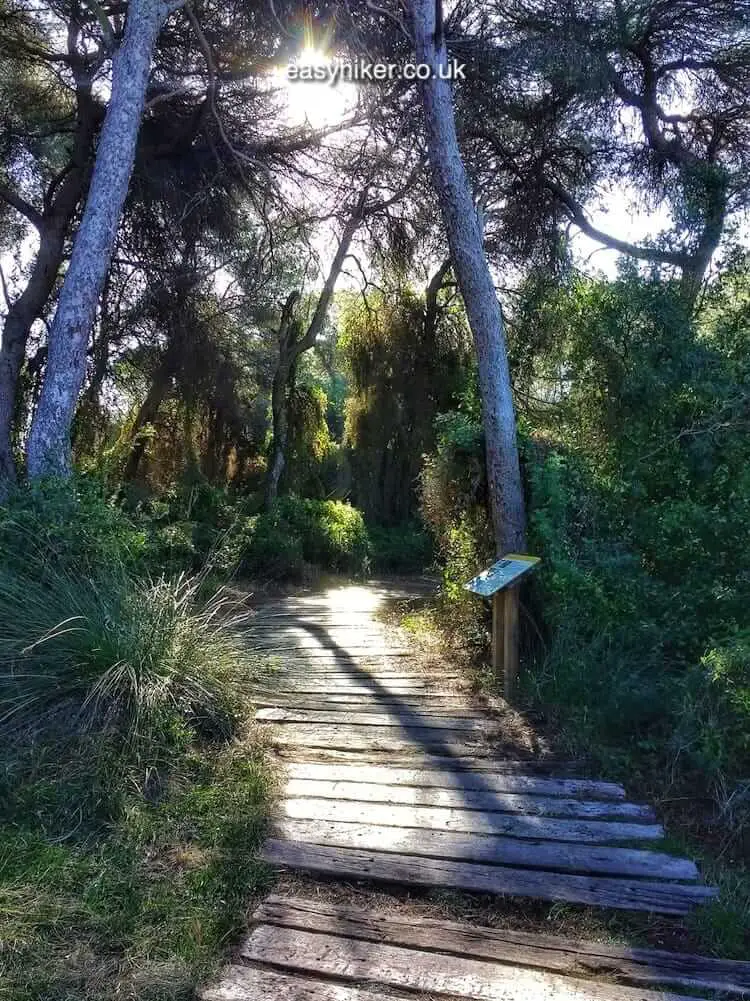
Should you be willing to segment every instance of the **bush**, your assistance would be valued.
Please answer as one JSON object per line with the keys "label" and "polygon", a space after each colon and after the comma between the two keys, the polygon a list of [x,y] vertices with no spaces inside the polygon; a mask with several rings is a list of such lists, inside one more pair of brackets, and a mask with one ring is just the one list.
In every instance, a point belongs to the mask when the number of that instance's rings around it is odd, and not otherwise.
{"label": "bush", "polygon": [[750,817],[750,631],[743,631],[721,646],[711,649],[702,659],[700,665],[690,671],[684,685],[679,728],[674,739],[674,748],[687,756],[690,765],[711,781],[720,799],[737,791],[743,800],[745,815]]}
{"label": "bush", "polygon": [[28,573],[0,570],[0,720],[16,728],[37,725],[41,719],[64,716],[80,731],[116,728],[132,746],[176,724],[227,737],[237,720],[237,663],[242,651],[228,630],[232,624],[220,594],[203,607],[197,607],[196,594],[200,581],[185,577],[144,582],[114,569],[91,580],[58,570],[53,576],[45,575],[34,556],[29,558]]}
{"label": "bush", "polygon": [[410,523],[390,527],[378,525],[369,525],[368,530],[372,548],[372,561],[374,569],[380,572],[409,573],[422,571],[431,564],[434,557],[432,541],[430,537],[420,524]]}
{"label": "bush", "polygon": [[134,568],[144,560],[148,546],[148,533],[120,511],[109,504],[94,481],[80,479],[71,484],[62,484],[51,481],[17,489],[5,505],[0,505],[0,555],[5,569],[10,565],[24,567],[30,549],[35,551],[43,569],[52,570],[56,567],[70,567],[83,574],[114,563]]}
{"label": "bush", "polygon": [[250,574],[278,577],[295,577],[301,575],[307,565],[327,570],[357,574],[366,573],[370,564],[370,539],[361,513],[350,505],[339,501],[317,501],[288,496],[277,501],[272,511],[263,513],[247,521],[244,531],[245,541],[241,569]]}
{"label": "bush", "polygon": [[58,488],[44,496],[30,492],[13,499],[0,518],[0,725],[23,742],[30,732],[105,733],[121,751],[135,754],[139,769],[169,759],[163,748],[197,734],[226,737],[238,722],[244,681],[239,667],[248,660],[232,628],[237,622],[221,592],[206,602],[199,598],[202,577],[151,578],[137,573],[136,553],[143,552],[140,537],[123,516],[104,507],[100,501]]}
{"label": "bush", "polygon": [[248,654],[234,632],[231,607],[221,594],[202,602],[203,577],[151,578],[140,570],[149,554],[147,536],[87,485],[19,491],[0,512],[0,811],[6,824],[0,838],[0,933],[4,992],[18,1001],[133,998],[184,1001],[212,972],[228,940],[240,932],[251,894],[267,883],[267,868],[257,857],[273,788],[267,763],[249,741],[225,741],[249,709],[246,688],[252,678]]}

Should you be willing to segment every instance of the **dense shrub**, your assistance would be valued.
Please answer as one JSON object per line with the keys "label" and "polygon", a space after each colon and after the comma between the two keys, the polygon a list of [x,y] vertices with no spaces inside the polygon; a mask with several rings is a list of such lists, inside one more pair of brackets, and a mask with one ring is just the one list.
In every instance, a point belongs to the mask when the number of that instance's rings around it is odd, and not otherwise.
{"label": "dense shrub", "polygon": [[[746,563],[746,527],[750,513],[750,449],[742,421],[748,405],[748,369],[737,357],[738,328],[730,324],[734,356],[727,350],[728,337],[705,320],[691,323],[668,286],[627,276],[615,283],[577,282],[536,304],[533,322],[554,327],[556,340],[537,366],[536,378],[553,380],[563,368],[566,382],[556,401],[534,415],[534,439],[525,450],[525,468],[529,485],[530,545],[545,558],[536,582],[544,617],[552,632],[548,658],[532,678],[538,696],[582,741],[627,757],[626,746],[665,755],[674,744],[670,738],[698,704],[718,707],[718,691],[730,692],[729,674],[716,673],[704,696],[686,698],[686,679],[704,678],[717,655],[706,652],[729,639],[744,622],[750,594]],[[719,757],[725,781],[731,785],[742,775],[737,743]]]}
{"label": "dense shrub", "polygon": [[489,640],[487,605],[465,590],[465,583],[494,560],[494,540],[487,513],[482,428],[475,408],[469,406],[466,410],[449,412],[438,416],[435,421],[436,451],[425,457],[420,480],[420,498],[423,518],[434,536],[443,571],[442,618],[447,635],[473,650],[482,650]]}
{"label": "dense shrub", "polygon": [[350,505],[339,501],[317,501],[288,496],[277,501],[272,511],[263,513],[247,520],[243,530],[244,542],[241,565],[241,570],[249,574],[273,577],[298,576],[309,566],[328,570],[360,574],[368,571],[370,559],[370,542],[362,514]]}
{"label": "dense shrub", "polygon": [[141,564],[148,549],[148,532],[110,504],[95,481],[78,480],[71,486],[50,482],[18,489],[5,505],[0,505],[0,551],[3,565],[24,568],[29,552],[36,552],[42,569],[52,570],[57,567],[68,567],[84,573],[115,563],[131,567]]}
{"label": "dense shrub", "polygon": [[23,744],[31,734],[61,736],[101,733],[141,771],[169,760],[169,746],[197,735],[227,736],[238,722],[243,688],[249,681],[247,658],[231,627],[236,623],[221,593],[207,600],[198,596],[202,578],[148,576],[139,571],[138,557],[147,551],[141,534],[122,516],[85,491],[77,494],[60,487],[45,492],[22,492],[5,507],[0,521],[0,723],[7,734]]}
{"label": "dense shrub", "polygon": [[[688,674],[684,685],[679,727],[673,739],[675,751],[687,757],[687,763],[713,783],[715,792],[725,805],[742,810],[746,823],[750,818],[750,633],[745,631],[734,636],[721,646],[711,649]],[[737,788],[726,787],[726,776],[739,775],[743,780]]]}
{"label": "dense shrub", "polygon": [[153,521],[138,511],[131,520],[106,502],[92,484],[19,491],[0,512],[0,812],[5,823],[0,838],[0,929],[3,994],[21,1001],[131,997],[184,1001],[212,973],[228,939],[241,931],[250,895],[267,883],[267,868],[258,858],[273,782],[263,755],[247,740],[227,740],[250,709],[247,688],[252,679],[252,654],[235,637],[230,609],[221,595],[203,599],[204,578],[150,576],[147,570],[153,558]]}
{"label": "dense shrub", "polygon": [[377,525],[367,526],[372,548],[372,561],[373,569],[378,572],[409,573],[420,572],[430,565],[433,559],[433,548],[432,539],[422,526],[417,523],[410,522],[402,525],[392,527]]}
{"label": "dense shrub", "polygon": [[[526,678],[527,693],[558,726],[571,751],[595,754],[626,775],[639,771],[685,781],[694,791],[710,789],[723,804],[746,796],[750,715],[746,627],[750,588],[747,566],[747,525],[750,521],[750,367],[748,274],[728,276],[712,290],[700,316],[689,319],[673,287],[628,272],[614,282],[571,278],[560,284],[527,285],[513,318],[516,396],[525,403],[520,416],[523,470],[527,488],[530,550],[544,559],[525,599],[544,636]],[[422,512],[438,540],[445,567],[445,619],[451,626],[470,610],[460,584],[490,556],[481,469],[481,435],[475,410],[441,417],[436,451],[427,459],[422,477]],[[477,611],[474,640],[487,642]]]}

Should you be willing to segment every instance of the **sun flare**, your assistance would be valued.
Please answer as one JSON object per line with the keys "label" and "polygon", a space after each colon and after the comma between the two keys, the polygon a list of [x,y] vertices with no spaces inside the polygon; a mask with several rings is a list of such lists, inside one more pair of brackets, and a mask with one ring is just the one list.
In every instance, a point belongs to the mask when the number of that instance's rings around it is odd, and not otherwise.
{"label": "sun flare", "polygon": [[290,66],[300,71],[311,68],[326,68],[332,64],[333,58],[320,49],[307,44],[290,65],[279,67],[274,74],[284,95],[287,115],[290,124],[299,125],[307,123],[315,128],[322,128],[336,124],[344,119],[357,103],[357,88],[353,83],[305,79],[305,74],[301,73],[302,78],[293,79]]}

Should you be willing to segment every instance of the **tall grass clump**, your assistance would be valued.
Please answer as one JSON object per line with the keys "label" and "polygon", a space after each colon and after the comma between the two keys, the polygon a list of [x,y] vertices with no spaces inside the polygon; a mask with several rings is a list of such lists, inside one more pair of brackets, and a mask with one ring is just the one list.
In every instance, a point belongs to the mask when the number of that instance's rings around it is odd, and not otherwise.
{"label": "tall grass clump", "polygon": [[115,756],[118,767],[108,766],[117,785],[122,768],[144,777],[167,771],[176,746],[185,747],[197,739],[228,739],[237,729],[247,702],[247,687],[252,675],[250,656],[237,635],[241,617],[223,590],[205,598],[204,575],[151,576],[138,566],[138,531],[121,515],[89,496],[62,490],[44,493],[23,492],[0,515],[0,729],[5,739],[22,748],[38,741],[87,741]]}
{"label": "tall grass clump", "polygon": [[242,653],[230,630],[235,620],[220,592],[203,605],[198,601],[199,577],[138,578],[121,566],[105,568],[94,577],[85,577],[60,566],[51,571],[45,566],[45,552],[31,547],[24,567],[0,568],[0,722],[17,732],[53,721],[81,732],[115,729],[133,747],[148,740],[161,727],[178,723],[204,732],[228,737],[236,725],[240,700],[237,666]]}
{"label": "tall grass clump", "polygon": [[243,923],[252,896],[268,883],[267,867],[257,858],[274,784],[264,753],[241,724],[250,712],[249,690],[254,657],[239,635],[242,616],[225,591],[207,597],[209,571],[169,576],[155,569],[148,525],[131,520],[88,485],[79,483],[18,491],[0,511],[0,814],[4,820],[0,844],[0,995],[19,1001],[104,1001],[136,997],[153,1001],[185,1001],[209,977]]}

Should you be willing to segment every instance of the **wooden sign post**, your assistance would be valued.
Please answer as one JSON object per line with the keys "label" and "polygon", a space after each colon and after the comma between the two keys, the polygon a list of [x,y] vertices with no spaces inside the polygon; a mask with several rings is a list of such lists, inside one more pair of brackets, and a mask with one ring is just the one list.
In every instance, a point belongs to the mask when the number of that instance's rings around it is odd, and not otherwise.
{"label": "wooden sign post", "polygon": [[540,558],[519,554],[509,554],[464,585],[471,592],[492,600],[493,619],[492,624],[492,665],[496,678],[502,669],[504,685],[503,692],[506,700],[510,699],[518,671],[519,584],[521,579],[540,562]]}

